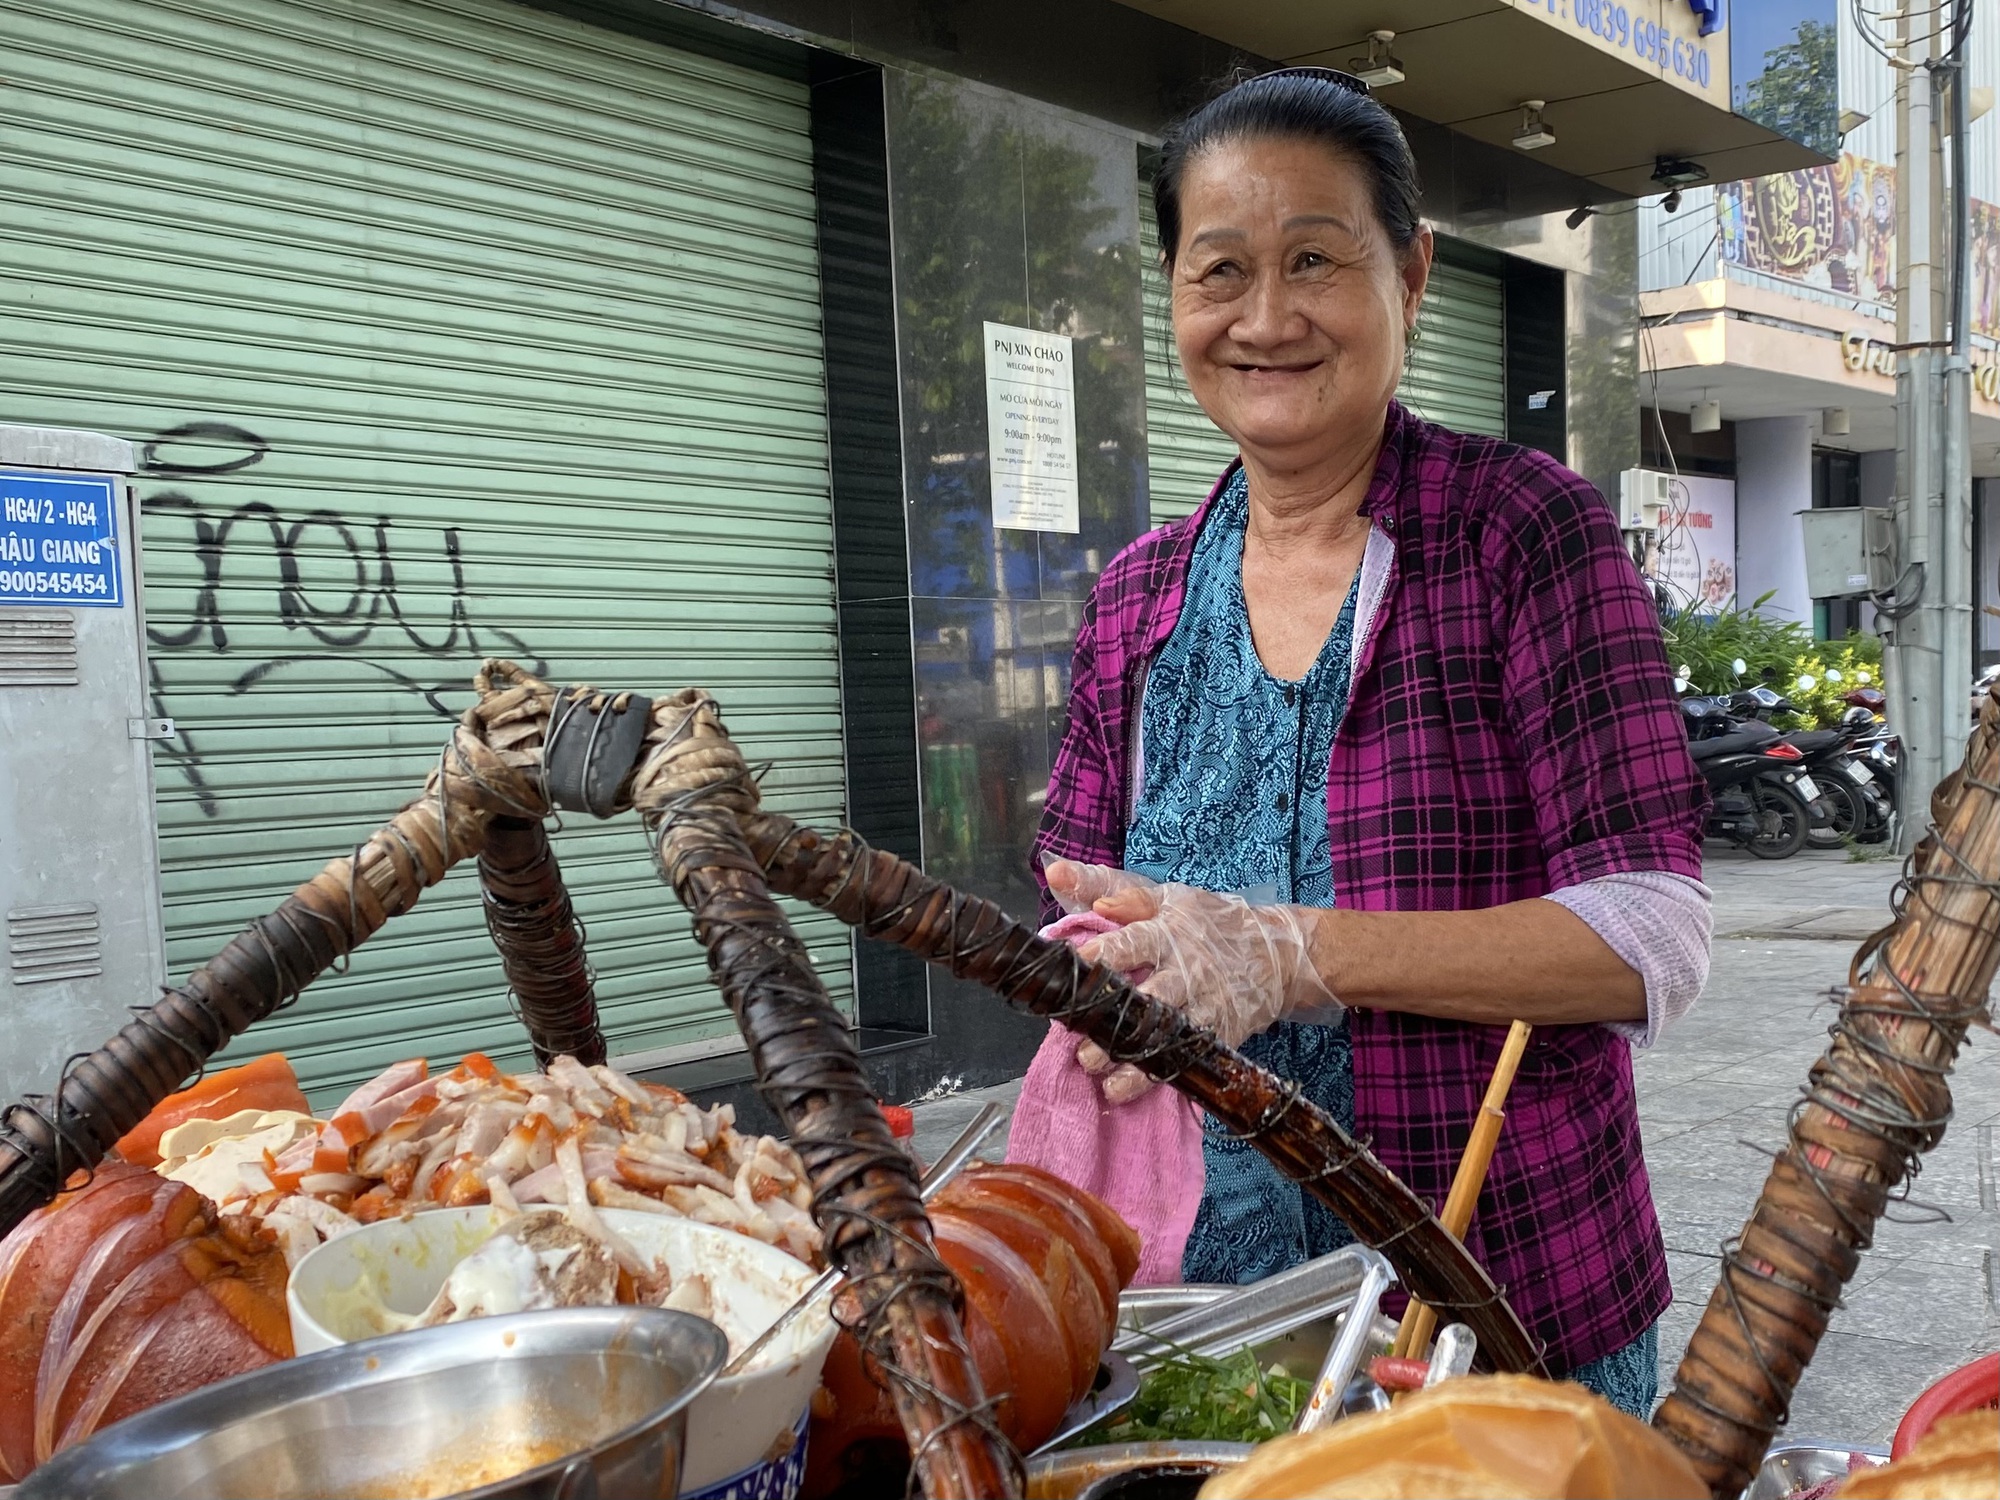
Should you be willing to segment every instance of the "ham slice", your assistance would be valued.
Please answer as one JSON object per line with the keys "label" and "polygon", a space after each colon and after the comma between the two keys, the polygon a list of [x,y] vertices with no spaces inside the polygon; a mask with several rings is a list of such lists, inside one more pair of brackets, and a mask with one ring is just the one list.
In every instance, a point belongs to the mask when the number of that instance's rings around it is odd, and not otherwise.
{"label": "ham slice", "polygon": [[427,1059],[418,1058],[396,1063],[353,1091],[333,1112],[334,1118],[351,1113],[358,1113],[381,1100],[403,1091],[428,1078]]}

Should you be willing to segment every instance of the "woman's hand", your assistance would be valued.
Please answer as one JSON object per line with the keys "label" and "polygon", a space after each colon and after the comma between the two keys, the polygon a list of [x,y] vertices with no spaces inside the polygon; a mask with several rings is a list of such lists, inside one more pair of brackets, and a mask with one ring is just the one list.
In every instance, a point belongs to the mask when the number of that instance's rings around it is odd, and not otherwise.
{"label": "woman's hand", "polygon": [[[1286,906],[1253,906],[1238,896],[1212,893],[1181,884],[1159,884],[1124,870],[1057,860],[1048,867],[1050,890],[1069,911],[1088,909],[1123,926],[1082,946],[1079,956],[1125,974],[1152,969],[1139,988],[1151,997],[1173,1006],[1233,1048],[1288,1014],[1310,1009],[1322,1015],[1338,1010],[1338,1001],[1311,961],[1311,909]],[[1114,1066],[1100,1047],[1084,1040],[1076,1056],[1086,1071],[1104,1075],[1104,1094],[1113,1103],[1131,1102],[1152,1086],[1153,1080],[1131,1063]]]}

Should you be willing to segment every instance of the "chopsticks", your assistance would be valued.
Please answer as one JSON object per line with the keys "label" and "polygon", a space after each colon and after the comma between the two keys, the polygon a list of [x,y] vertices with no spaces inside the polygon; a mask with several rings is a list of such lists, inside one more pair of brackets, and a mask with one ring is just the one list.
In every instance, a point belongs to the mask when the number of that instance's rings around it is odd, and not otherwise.
{"label": "chopsticks", "polygon": [[[1504,1106],[1533,1028],[1518,1019],[1511,1024],[1439,1219],[1448,1232],[1463,1240],[1489,1169],[1504,1118]],[[1392,1353],[1397,1357],[1413,1357],[1429,1343],[1436,1324],[1436,1311],[1412,1297],[1402,1319]]]}

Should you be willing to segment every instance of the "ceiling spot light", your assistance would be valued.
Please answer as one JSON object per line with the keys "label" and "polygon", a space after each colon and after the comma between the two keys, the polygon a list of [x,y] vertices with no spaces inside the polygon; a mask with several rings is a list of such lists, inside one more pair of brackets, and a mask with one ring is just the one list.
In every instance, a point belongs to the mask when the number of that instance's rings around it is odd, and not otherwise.
{"label": "ceiling spot light", "polygon": [[1349,59],[1349,71],[1373,88],[1382,88],[1405,81],[1406,75],[1400,62],[1389,50],[1396,33],[1389,30],[1378,30],[1368,33],[1368,52],[1365,58],[1357,57]]}
{"label": "ceiling spot light", "polygon": [[1525,151],[1538,150],[1555,144],[1557,138],[1553,129],[1544,122],[1543,115],[1545,100],[1525,100],[1520,103],[1521,115],[1520,127],[1513,139],[1513,146]]}
{"label": "ceiling spot light", "polygon": [[1579,206],[1567,215],[1565,221],[1566,227],[1573,231],[1581,228],[1584,223],[1598,211],[1592,206]]}

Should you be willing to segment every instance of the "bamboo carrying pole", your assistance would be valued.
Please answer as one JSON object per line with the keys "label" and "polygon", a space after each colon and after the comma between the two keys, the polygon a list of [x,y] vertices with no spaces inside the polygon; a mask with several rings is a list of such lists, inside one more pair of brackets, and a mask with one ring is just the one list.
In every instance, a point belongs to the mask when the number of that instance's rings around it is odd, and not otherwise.
{"label": "bamboo carrying pole", "polygon": [[[1533,1028],[1518,1019],[1511,1024],[1440,1216],[1446,1230],[1462,1241],[1467,1231],[1493,1157],[1504,1118],[1504,1106]],[[1412,1296],[1405,1311],[1392,1352],[1397,1357],[1413,1356],[1430,1342],[1437,1316],[1433,1308]]]}
{"label": "bamboo carrying pole", "polygon": [[757,784],[707,696],[692,690],[656,701],[645,749],[631,780],[630,798],[652,838],[659,869],[691,914],[715,979],[748,1044],[759,1090],[780,1115],[808,1171],[828,1260],[844,1272],[850,1288],[835,1308],[885,1382],[908,1441],[914,1485],[933,1499],[1019,1495],[1024,1482],[1021,1460],[997,1426],[959,1316],[961,1288],[937,1254],[912,1158],[899,1148],[865,1078],[853,1033],[826,993],[805,947],[773,898],[760,865],[745,846],[741,824],[759,805]]}
{"label": "bamboo carrying pole", "polygon": [[754,779],[705,693],[653,701],[638,761],[613,796],[591,770],[600,714],[623,715],[627,696],[574,689],[558,714],[556,690],[511,663],[489,659],[474,682],[481,698],[460,720],[422,794],[349,857],[336,860],[98,1050],[70,1061],[54,1093],[0,1110],[0,1236],[52,1197],[229,1040],[292,999],[467,858],[481,855],[489,921],[539,1051],[601,1045],[581,935],[540,826],[553,797],[546,767],[566,733],[585,735],[583,783],[603,791],[603,812],[637,808],[654,838],[661,870],[692,911],[716,978],[750,1042],[761,1087],[789,1122],[814,1179],[814,1213],[833,1257],[861,1287],[861,1342],[890,1383],[923,1489],[936,1497],[1018,1493],[1020,1462],[996,1427],[957,1317],[958,1284],[936,1256],[908,1157],[895,1146],[864,1078],[845,1019],[832,1005],[771,892],[794,895],[1073,1028],[1199,1101],[1387,1254],[1414,1293],[1476,1328],[1485,1358],[1500,1369],[1538,1369],[1535,1345],[1486,1273],[1418,1197],[1312,1102],[1168,1008],[978,899],[964,895],[846,832],[825,836],[759,807]]}
{"label": "bamboo carrying pole", "polygon": [[2000,963],[2000,699],[1989,695],[1960,769],[1932,797],[1932,830],[1911,857],[1895,899],[1896,921],[1857,952],[1831,1044],[1814,1065],[1752,1215],[1737,1239],[1725,1242],[1720,1277],[1654,1423],[1684,1450],[1717,1496],[1736,1496],[1754,1475],[1864,1250],[1896,1190],[1915,1174],[1919,1155],[1939,1143],[1952,1110],[1947,1076],[1969,1026],[1988,1023],[1988,988]]}
{"label": "bamboo carrying pole", "polygon": [[230,1040],[293,1000],[319,975],[337,968],[387,921],[408,910],[458,862],[483,850],[495,817],[545,812],[520,758],[507,749],[526,703],[524,689],[486,694],[460,721],[420,795],[347,857],[334,859],[269,914],[253,921],[212,959],[149,1007],[135,1007],[135,1017],[99,1049],[71,1058],[51,1095],[29,1097],[0,1111],[0,1237],[53,1197],[75,1173],[93,1170],[117,1141],[166,1096],[198,1074]]}

